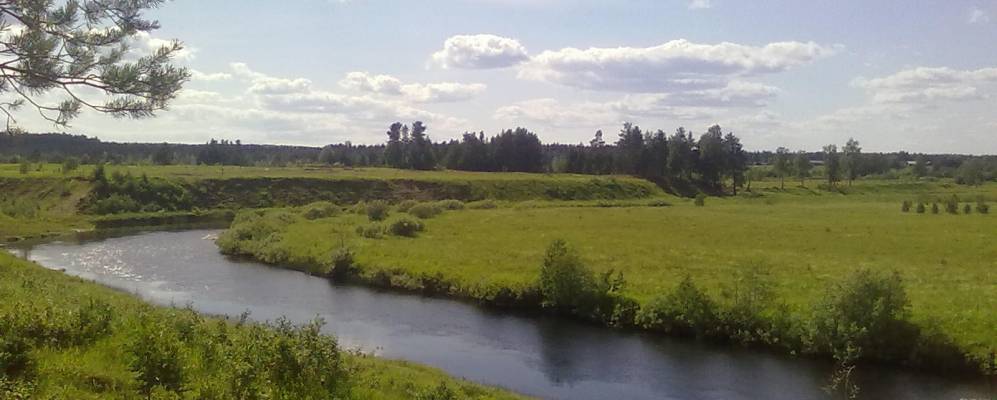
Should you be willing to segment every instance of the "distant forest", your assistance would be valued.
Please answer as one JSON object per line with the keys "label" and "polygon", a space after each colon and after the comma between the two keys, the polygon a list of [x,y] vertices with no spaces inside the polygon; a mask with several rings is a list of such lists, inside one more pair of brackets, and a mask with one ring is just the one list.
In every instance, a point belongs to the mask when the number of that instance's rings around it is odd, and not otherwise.
{"label": "distant forest", "polygon": [[[645,130],[627,122],[614,137],[608,137],[598,130],[587,144],[544,144],[536,134],[524,128],[508,129],[488,138],[484,132],[464,133],[459,140],[432,142],[423,123],[417,122],[410,125],[395,123],[388,128],[384,145],[354,145],[348,142],[320,147],[243,144],[239,141],[211,140],[204,144],[113,143],[80,135],[56,134],[0,133],[0,162],[53,162],[172,165],[177,164],[280,166],[321,163],[346,167],[373,166],[428,170],[442,168],[467,171],[560,172],[587,174],[622,174],[639,176],[660,183],[693,182],[699,185],[721,190],[725,181],[735,190],[751,180],[771,175],[788,179],[807,179],[816,174],[830,184],[865,177],[895,178],[902,174],[954,178],[960,183],[977,184],[997,178],[997,156],[977,156],[946,154],[863,153],[857,141],[851,140],[842,146],[828,145],[820,152],[795,152],[782,148],[772,151],[745,151],[738,137],[715,126],[698,136],[680,127],[670,135],[662,130]],[[771,165],[766,169],[749,169],[750,165]]]}

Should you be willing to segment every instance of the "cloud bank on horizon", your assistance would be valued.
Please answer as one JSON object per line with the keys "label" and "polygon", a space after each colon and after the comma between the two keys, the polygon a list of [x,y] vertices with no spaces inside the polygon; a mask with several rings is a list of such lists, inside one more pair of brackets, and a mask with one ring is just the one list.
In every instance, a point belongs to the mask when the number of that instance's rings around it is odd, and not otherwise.
{"label": "cloud bank on horizon", "polygon": [[[625,121],[668,132],[682,126],[697,133],[716,123],[739,134],[750,149],[771,149],[780,146],[811,150],[855,136],[871,151],[997,153],[997,45],[991,40],[997,29],[989,18],[997,3],[953,2],[944,10],[916,10],[907,16],[915,20],[868,28],[870,22],[892,20],[887,13],[857,16],[849,11],[854,4],[827,5],[826,16],[805,15],[806,8],[754,6],[700,0],[664,5],[658,2],[610,5],[588,1],[554,0],[529,4],[494,0],[433,1],[432,7],[416,7],[406,2],[326,2],[295,8],[266,6],[252,12],[270,16],[271,32],[244,32],[234,21],[203,29],[197,21],[225,11],[224,3],[202,8],[171,2],[158,17],[165,30],[134,38],[135,52],[147,51],[173,36],[184,40],[189,48],[175,61],[192,69],[192,79],[170,109],[149,120],[120,120],[85,112],[68,130],[109,140],[203,142],[211,138],[240,139],[244,142],[320,145],[337,142],[380,143],[390,122],[424,120],[434,141],[454,138],[467,131],[494,133],[505,127],[526,126],[549,142],[586,143],[596,130],[613,132]],[[646,28],[639,16],[654,11],[681,26]],[[54,128],[26,115],[21,125],[35,132]],[[912,25],[927,28],[903,40]],[[767,24],[764,18],[799,23]],[[317,25],[325,11],[330,26]],[[232,37],[248,43],[233,44]]]}

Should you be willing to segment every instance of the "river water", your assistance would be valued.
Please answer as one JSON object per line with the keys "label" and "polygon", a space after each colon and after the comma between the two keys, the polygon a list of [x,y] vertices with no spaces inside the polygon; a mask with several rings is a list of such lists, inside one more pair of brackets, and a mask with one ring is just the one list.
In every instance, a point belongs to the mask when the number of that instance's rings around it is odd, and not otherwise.
{"label": "river water", "polygon": [[[157,304],[187,306],[209,314],[236,316],[248,311],[253,320],[273,320],[282,316],[299,323],[319,317],[326,321],[325,331],[338,337],[341,344],[391,358],[403,359],[438,367],[452,375],[538,397],[557,399],[773,399],[813,399],[830,398],[823,390],[830,371],[828,363],[745,349],[719,346],[684,340],[611,330],[548,317],[514,315],[460,302],[334,284],[325,279],[252,262],[234,260],[220,254],[213,242],[220,230],[202,230],[133,232],[126,236],[68,240],[19,247],[11,250],[44,266],[130,292]],[[945,378],[915,372],[863,367],[859,376],[861,399],[990,399],[996,395],[984,380]]]}

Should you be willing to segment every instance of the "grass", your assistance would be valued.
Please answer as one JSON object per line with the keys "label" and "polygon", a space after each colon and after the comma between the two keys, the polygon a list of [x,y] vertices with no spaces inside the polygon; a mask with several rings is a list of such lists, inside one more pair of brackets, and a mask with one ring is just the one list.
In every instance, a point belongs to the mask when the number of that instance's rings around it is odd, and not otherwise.
{"label": "grass", "polygon": [[[76,399],[121,398],[145,398],[142,383],[134,370],[135,344],[148,321],[156,321],[155,338],[192,337],[179,342],[178,352],[184,372],[183,389],[178,397],[156,397],[157,388],[152,398],[202,398],[210,393],[220,394],[217,398],[235,398],[226,390],[233,376],[249,376],[268,373],[267,368],[249,371],[251,375],[241,375],[229,368],[213,369],[217,357],[227,359],[233,356],[224,350],[226,340],[253,344],[257,337],[285,337],[274,328],[236,324],[230,321],[201,317],[188,311],[151,306],[132,296],[26,262],[0,251],[0,299],[0,327],[10,321],[26,321],[32,327],[20,333],[4,329],[0,335],[0,398],[18,398],[16,392],[28,398],[71,398]],[[340,350],[346,398],[367,399],[408,399],[439,391],[443,386],[457,398],[490,399],[515,399],[521,397],[504,391],[451,378],[437,370],[400,361],[392,361]],[[88,335],[84,329],[64,329],[63,321],[89,321],[81,316],[84,305],[95,302],[108,308],[97,316],[108,316],[107,325],[90,323],[81,326],[104,326],[98,333]],[[17,373],[7,369],[10,354],[27,354],[33,367]],[[258,390],[270,390],[278,386],[275,382],[256,381]],[[267,348],[253,347],[252,357],[266,357]],[[15,344],[25,340],[33,344],[24,352],[18,352]],[[317,372],[307,367],[292,371],[304,375]],[[71,328],[79,323],[67,322]],[[321,368],[335,368],[332,364]]]}
{"label": "grass", "polygon": [[[939,200],[955,194],[973,202],[979,196],[997,200],[997,183],[974,188],[938,182],[895,183],[867,181],[830,193],[788,185],[785,191],[776,188],[778,182],[755,183],[755,195],[727,198],[706,198],[706,207],[694,207],[689,199],[668,199],[674,207],[646,207],[622,201],[631,207],[599,207],[599,202],[575,202],[573,207],[560,207],[560,202],[534,202],[528,207],[504,204],[499,209],[450,211],[424,221],[426,230],[413,239],[389,235],[379,239],[361,238],[355,231],[367,218],[349,214],[314,221],[296,220],[282,231],[279,245],[287,254],[287,264],[304,267],[328,264],[332,250],[344,242],[353,250],[362,275],[373,281],[382,274],[413,277],[437,277],[454,284],[459,295],[486,300],[502,287],[521,292],[534,287],[545,247],[554,239],[563,238],[580,251],[587,264],[597,271],[622,270],[628,283],[624,293],[643,304],[672,288],[686,275],[718,299],[739,270],[758,264],[771,274],[777,298],[795,312],[806,312],[825,293],[826,287],[859,268],[900,272],[910,297],[913,321],[921,327],[941,330],[966,352],[982,360],[997,347],[997,249],[993,242],[997,221],[995,214],[939,215],[900,212],[902,200]],[[394,287],[418,283],[392,282]]]}

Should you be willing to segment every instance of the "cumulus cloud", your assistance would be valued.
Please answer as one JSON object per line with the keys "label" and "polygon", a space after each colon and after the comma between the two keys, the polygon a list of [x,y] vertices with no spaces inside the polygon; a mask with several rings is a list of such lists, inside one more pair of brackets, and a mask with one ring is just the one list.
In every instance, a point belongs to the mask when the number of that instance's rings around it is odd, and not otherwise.
{"label": "cumulus cloud", "polygon": [[[129,46],[131,55],[138,57],[151,54],[163,47],[171,45],[174,41],[154,37],[148,32],[139,31],[128,38],[127,43]],[[194,59],[197,49],[188,45],[184,45],[182,49],[174,54],[176,60],[184,62],[188,62]]]}
{"label": "cumulus cloud", "polygon": [[940,101],[949,101],[983,99],[989,96],[988,87],[997,83],[997,68],[985,68],[974,70],[959,70],[946,67],[919,67],[900,71],[889,76],[870,79],[860,77],[852,81],[852,85],[866,90],[871,96],[873,102],[880,103],[929,104]]}
{"label": "cumulus cloud", "polygon": [[469,84],[450,82],[423,84],[404,84],[397,78],[387,75],[375,75],[365,72],[351,72],[338,84],[345,88],[358,91],[386,95],[404,96],[409,101],[421,103],[446,102],[462,101],[472,98],[485,90],[487,85],[476,83]]}
{"label": "cumulus cloud", "polygon": [[498,108],[493,117],[518,123],[525,122],[533,122],[552,127],[565,128],[589,128],[607,125],[613,125],[621,121],[618,114],[605,104],[591,103],[563,104],[554,98],[543,98],[523,101],[507,106]]}
{"label": "cumulus cloud", "polygon": [[445,42],[443,48],[432,55],[431,59],[433,63],[444,68],[471,69],[488,69],[509,67],[524,62],[529,58],[527,50],[518,40],[489,34],[477,34],[475,35],[458,35],[448,38]]}
{"label": "cumulus cloud", "polygon": [[718,44],[696,44],[680,38],[657,46],[642,48],[627,47],[578,49],[568,48],[555,51],[545,51],[524,64],[519,73],[520,78],[554,83],[583,89],[632,92],[653,92],[699,90],[726,86],[730,77],[755,75],[779,72],[831,55],[837,51],[836,47],[827,47],[811,42],[778,42],[759,47],[725,42]]}

